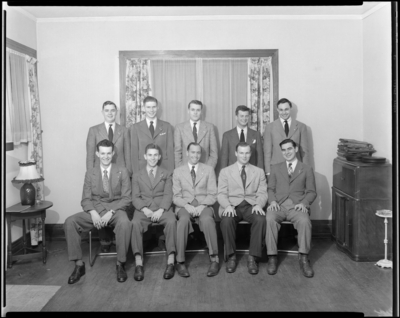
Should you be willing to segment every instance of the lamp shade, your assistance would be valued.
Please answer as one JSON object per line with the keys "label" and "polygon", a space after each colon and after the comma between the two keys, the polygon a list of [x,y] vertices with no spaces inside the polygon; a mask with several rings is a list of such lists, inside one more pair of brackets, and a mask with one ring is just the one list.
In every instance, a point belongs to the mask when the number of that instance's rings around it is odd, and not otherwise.
{"label": "lamp shade", "polygon": [[36,162],[34,161],[30,161],[24,162],[20,161],[19,163],[20,169],[19,174],[12,181],[12,182],[17,183],[30,183],[39,182],[44,180],[44,178],[40,176],[36,169]]}

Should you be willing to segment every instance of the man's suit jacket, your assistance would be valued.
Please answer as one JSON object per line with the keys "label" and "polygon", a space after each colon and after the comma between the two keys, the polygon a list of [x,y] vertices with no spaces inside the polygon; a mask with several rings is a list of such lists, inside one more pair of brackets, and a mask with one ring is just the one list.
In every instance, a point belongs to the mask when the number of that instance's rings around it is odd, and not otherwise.
{"label": "man's suit jacket", "polygon": [[125,167],[121,167],[115,164],[112,164],[109,179],[109,187],[110,191],[109,194],[105,193],[103,189],[103,183],[100,165],[90,169],[86,172],[85,177],[81,205],[83,210],[87,212],[94,209],[101,215],[112,209],[115,211],[120,209],[124,210],[131,204],[131,185],[129,173]]}
{"label": "man's suit jacket", "polygon": [[[126,128],[116,123],[115,126],[115,130],[113,135],[114,151],[115,153],[112,159],[112,163],[116,164],[123,167],[126,167],[131,175],[130,152],[130,148],[128,132]],[[97,143],[105,139],[109,140],[108,139],[108,135],[106,127],[104,122],[100,124],[89,128],[86,144],[86,169],[88,170],[94,167],[98,167],[100,164],[99,158],[95,154],[97,150],[96,147]]]}
{"label": "man's suit jacket", "polygon": [[146,167],[134,173],[132,177],[132,203],[136,210],[141,210],[146,207],[153,211],[155,211],[161,208],[167,211],[171,208],[173,195],[172,190],[172,172],[162,168],[163,167],[158,167],[156,173],[153,184],[152,184],[146,169]]}
{"label": "man's suit jacket", "polygon": [[[234,129],[228,131],[223,134],[221,153],[221,168],[231,165],[237,161],[237,157],[235,156],[236,146],[240,141],[237,129],[237,127],[232,128]],[[262,169],[264,169],[263,147],[262,145],[261,136],[259,132],[249,128],[247,128],[247,136],[246,141],[251,147],[252,152],[251,157],[249,163]]]}
{"label": "man's suit jacket", "polygon": [[271,123],[266,125],[266,128],[264,132],[264,164],[266,173],[270,173],[271,165],[273,165],[285,161],[280,148],[279,143],[285,139],[289,138],[295,141],[300,150],[297,153],[297,158],[304,163],[309,164],[309,154],[307,130],[306,125],[292,118],[292,120],[287,138],[280,119],[278,119]]}
{"label": "man's suit jacket", "polygon": [[216,201],[217,192],[216,177],[213,167],[207,165],[199,162],[198,170],[197,170],[195,183],[194,187],[192,181],[191,172],[187,163],[175,169],[173,175],[173,202],[176,206],[175,212],[177,212],[188,203],[190,204],[195,198],[200,206],[201,205],[212,206]]}
{"label": "man's suit jacket", "polygon": [[144,158],[145,149],[147,145],[153,143],[159,146],[161,151],[161,158],[158,165],[169,171],[173,172],[174,168],[174,154],[173,133],[172,126],[167,122],[157,119],[157,124],[154,132],[154,136],[153,138],[147,125],[146,119],[145,119],[131,126],[128,131],[130,138],[130,147],[131,169],[134,173],[146,167],[147,162]]}
{"label": "man's suit jacket", "polygon": [[296,204],[303,203],[307,208],[311,205],[317,196],[316,191],[315,178],[313,170],[310,166],[298,161],[291,178],[289,178],[286,162],[281,163],[271,166],[271,173],[268,182],[268,203],[275,201],[279,204],[283,203],[288,197]]}
{"label": "man's suit jacket", "polygon": [[239,168],[236,162],[235,163],[222,169],[219,175],[218,182],[218,201],[220,205],[219,212],[220,217],[222,213],[229,205],[235,207],[238,205],[245,199],[249,204],[254,205],[258,204],[262,209],[266,205],[268,197],[267,194],[267,187],[265,174],[263,170],[253,165],[249,164],[246,173],[246,185],[244,189],[242,180],[240,174]]}
{"label": "man's suit jacket", "polygon": [[[216,167],[218,159],[218,151],[217,142],[214,129],[214,125],[210,123],[204,121],[200,121],[200,127],[198,133],[197,143],[202,147],[200,162],[208,165],[214,168]],[[175,167],[178,167],[188,162],[186,154],[188,144],[194,141],[193,133],[191,128],[190,121],[186,121],[177,125],[175,128],[174,136],[175,150]]]}

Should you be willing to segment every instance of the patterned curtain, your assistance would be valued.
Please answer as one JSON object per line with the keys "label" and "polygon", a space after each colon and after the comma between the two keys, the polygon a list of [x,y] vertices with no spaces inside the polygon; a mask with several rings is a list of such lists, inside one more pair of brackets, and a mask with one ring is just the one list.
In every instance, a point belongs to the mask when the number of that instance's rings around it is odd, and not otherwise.
{"label": "patterned curtain", "polygon": [[271,123],[272,117],[270,113],[271,105],[273,105],[272,64],[272,60],[271,56],[266,58],[248,58],[248,107],[251,108],[251,117],[250,128],[257,130],[263,135],[266,124]]}
{"label": "patterned curtain", "polygon": [[[31,123],[32,141],[28,145],[28,156],[30,153],[29,159],[36,161],[36,168],[39,174],[43,177],[43,162],[42,139],[42,135],[40,115],[39,95],[36,68],[37,59],[27,56],[27,64],[28,72],[27,72],[29,87],[29,94],[30,96],[29,101],[31,112]],[[40,218],[38,218],[31,223],[30,231],[31,235],[31,245],[37,245],[39,241],[42,241],[42,222]],[[36,200],[44,200],[44,181],[35,183],[36,187]]]}
{"label": "patterned curtain", "polygon": [[150,78],[150,60],[146,59],[126,59],[126,99],[125,103],[126,107],[126,127],[129,128],[133,124],[139,122],[145,118],[143,109],[142,111],[144,97],[151,95]]}

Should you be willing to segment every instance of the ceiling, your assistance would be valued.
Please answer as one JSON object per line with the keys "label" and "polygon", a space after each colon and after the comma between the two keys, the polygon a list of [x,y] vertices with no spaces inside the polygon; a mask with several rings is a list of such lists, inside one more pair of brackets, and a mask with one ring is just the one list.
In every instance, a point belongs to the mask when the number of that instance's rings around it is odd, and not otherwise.
{"label": "ceiling", "polygon": [[19,6],[14,8],[25,13],[35,19],[75,18],[114,17],[135,17],[158,16],[212,16],[216,15],[220,16],[241,15],[249,16],[253,15],[270,16],[274,15],[285,16],[303,15],[312,16],[360,16],[364,15],[377,6],[383,4],[380,2],[363,2],[363,5],[349,6],[268,6],[188,6],[124,6],[92,6],[88,7],[78,6]]}

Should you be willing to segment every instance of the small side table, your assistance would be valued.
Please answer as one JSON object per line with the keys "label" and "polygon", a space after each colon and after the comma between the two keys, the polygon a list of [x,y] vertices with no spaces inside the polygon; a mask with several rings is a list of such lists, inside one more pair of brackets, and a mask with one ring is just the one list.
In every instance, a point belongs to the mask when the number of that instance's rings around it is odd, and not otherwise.
{"label": "small side table", "polygon": [[[46,209],[47,209],[53,206],[53,203],[49,201],[42,201],[32,206],[23,206],[19,203],[12,206],[6,209],[6,213],[8,230],[8,268],[12,268],[12,262],[13,260],[42,258],[45,265],[46,261],[46,257],[45,234],[45,227]],[[33,218],[41,218],[42,222],[42,253],[31,248],[27,247],[26,240],[26,236],[25,219],[31,219]],[[22,218],[23,230],[23,236],[22,234],[23,245],[22,249],[24,254],[20,255],[12,255],[11,220],[18,220]],[[26,207],[28,208],[20,212],[14,212]],[[30,253],[26,252],[30,251]]]}
{"label": "small side table", "polygon": [[378,210],[375,214],[380,217],[382,217],[384,218],[385,230],[385,236],[384,240],[385,248],[385,258],[381,260],[378,261],[375,265],[379,266],[383,268],[392,268],[392,261],[388,260],[387,257],[387,245],[388,241],[387,236],[387,225],[388,223],[387,218],[392,218],[392,211],[390,210]]}

